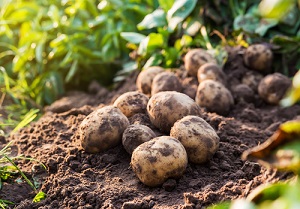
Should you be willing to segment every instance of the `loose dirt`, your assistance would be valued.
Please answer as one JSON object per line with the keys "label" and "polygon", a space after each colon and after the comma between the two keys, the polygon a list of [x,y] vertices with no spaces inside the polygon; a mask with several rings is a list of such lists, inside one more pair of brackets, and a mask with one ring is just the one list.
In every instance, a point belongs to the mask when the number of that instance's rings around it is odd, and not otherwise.
{"label": "loose dirt", "polygon": [[[154,188],[147,187],[140,182],[130,167],[130,156],[121,145],[102,153],[96,154],[85,153],[80,144],[76,135],[76,131],[80,123],[87,115],[100,106],[110,104],[121,94],[128,91],[136,90],[135,81],[138,73],[134,73],[114,91],[109,92],[95,83],[90,87],[90,93],[74,92],[59,100],[45,110],[45,114],[37,121],[5,140],[1,140],[1,145],[13,139],[18,152],[28,157],[35,158],[46,165],[46,171],[36,162],[24,161],[19,163],[25,174],[37,184],[42,185],[39,189],[47,194],[47,198],[39,203],[31,203],[35,193],[26,183],[12,180],[3,183],[3,187],[0,191],[0,198],[16,203],[12,208],[25,209],[30,208],[51,209],[55,208],[86,209],[98,208],[115,209],[122,208],[126,209],[171,208],[177,209],[204,208],[218,202],[247,196],[253,189],[260,185],[286,178],[288,174],[265,168],[254,162],[242,161],[240,157],[243,151],[265,141],[276,129],[281,123],[295,118],[300,115],[300,105],[295,105],[288,108],[267,105],[255,94],[253,100],[236,99],[235,105],[226,117],[202,110],[203,117],[217,132],[220,138],[220,148],[209,162],[201,165],[189,164],[183,177],[178,180],[170,179],[160,187]],[[224,70],[228,77],[229,87],[240,84],[242,77],[249,69],[244,67],[241,55],[237,52],[242,49],[232,49],[229,54],[229,58]],[[139,114],[130,118],[130,122],[144,124],[152,127],[146,114]],[[189,77],[184,80],[186,87],[189,82],[195,87],[195,81]],[[194,95],[194,87],[184,90]],[[179,70],[178,75],[184,76],[183,72]]]}

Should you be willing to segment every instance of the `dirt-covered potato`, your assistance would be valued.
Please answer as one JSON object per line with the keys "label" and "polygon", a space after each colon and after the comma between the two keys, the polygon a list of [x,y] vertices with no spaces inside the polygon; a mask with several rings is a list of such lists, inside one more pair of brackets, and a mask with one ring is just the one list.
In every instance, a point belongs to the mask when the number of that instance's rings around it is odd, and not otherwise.
{"label": "dirt-covered potato", "polygon": [[260,82],[263,78],[263,75],[257,72],[253,71],[248,71],[242,78],[242,83],[248,86],[255,92],[259,91],[258,90],[258,86]]}
{"label": "dirt-covered potato", "polygon": [[182,90],[182,85],[179,79],[174,73],[170,72],[163,72],[156,75],[153,80],[151,90],[151,94],[152,96],[157,93],[159,92],[166,91],[174,91],[181,92]]}
{"label": "dirt-covered potato", "polygon": [[187,69],[188,74],[192,76],[197,77],[197,74],[198,70],[203,64],[208,63],[217,63],[215,58],[205,50],[204,49],[196,48],[198,49],[193,49],[191,50],[185,55],[184,60],[184,64],[186,71]]}
{"label": "dirt-covered potato", "polygon": [[252,69],[262,72],[266,73],[269,72],[270,68],[272,64],[273,56],[273,54],[271,50],[267,45],[261,44],[253,44],[247,48],[243,56],[245,65]]}
{"label": "dirt-covered potato", "polygon": [[117,107],[111,106],[106,106],[96,110],[91,113],[83,120],[78,129],[78,134],[80,138],[81,144],[85,151],[89,153],[96,153],[104,151],[109,149],[115,146],[120,143],[121,143],[122,135],[125,129],[129,126],[129,122],[127,118]]}
{"label": "dirt-covered potato", "polygon": [[130,154],[132,154],[133,150],[141,144],[152,139],[156,137],[156,134],[148,127],[144,125],[135,124],[131,124],[133,125],[128,126],[125,130],[122,137],[122,143],[126,151]]}
{"label": "dirt-covered potato", "polygon": [[163,132],[168,133],[175,122],[185,116],[190,115],[200,115],[201,110],[194,100],[185,94],[173,91],[168,91],[162,92],[156,94],[151,97],[147,105],[147,110],[150,120],[152,124]]}
{"label": "dirt-covered potato", "polygon": [[182,93],[186,94],[187,95],[193,99],[195,99],[196,94],[198,85],[199,85],[199,83],[195,77],[187,77],[183,79],[182,82],[183,89]]}
{"label": "dirt-covered potato", "polygon": [[223,84],[224,85],[226,85],[226,76],[222,70],[221,67],[214,63],[206,63],[202,65],[198,70],[197,76],[199,84],[205,80],[212,80],[217,81]]}
{"label": "dirt-covered potato", "polygon": [[234,86],[232,89],[232,93],[235,100],[236,101],[244,101],[250,103],[254,102],[255,98],[255,94],[253,90],[247,85],[243,84],[241,84]]}
{"label": "dirt-covered potato", "polygon": [[186,151],[182,144],[176,139],[172,137],[168,136],[161,136],[153,139],[140,145],[133,151],[131,161],[131,166],[133,170],[142,183],[148,186],[153,187],[158,186],[162,184],[169,178],[180,178],[185,171],[187,166],[188,160]]}
{"label": "dirt-covered potato", "polygon": [[144,94],[137,91],[132,91],[134,92],[127,92],[118,97],[115,101],[113,105],[119,108],[125,116],[130,117],[138,113],[144,113],[146,112],[146,108],[149,98]]}
{"label": "dirt-covered potato", "polygon": [[210,80],[206,80],[202,82],[201,82],[198,87],[196,97],[196,103],[202,107],[204,107],[210,112],[215,112],[221,115],[226,115],[229,113],[230,109],[234,102],[231,92],[223,85],[220,83],[216,81]]}
{"label": "dirt-covered potato", "polygon": [[137,89],[143,93],[147,95],[149,95],[151,94],[151,90],[152,82],[155,76],[160,73],[164,72],[164,68],[157,66],[152,66],[140,72],[137,78],[136,83]]}
{"label": "dirt-covered potato", "polygon": [[171,129],[170,136],[178,139],[182,143],[186,150],[188,156],[189,162],[200,164],[205,162],[212,158],[212,157],[218,149],[219,145],[219,138],[217,134],[213,128],[204,120],[200,117],[196,116],[187,116],[177,121]]}
{"label": "dirt-covered potato", "polygon": [[277,105],[279,102],[284,96],[287,91],[291,86],[292,85],[292,81],[287,77],[279,73],[275,73],[273,74],[267,75],[267,76],[263,78],[259,84],[258,89],[259,96],[267,103]]}

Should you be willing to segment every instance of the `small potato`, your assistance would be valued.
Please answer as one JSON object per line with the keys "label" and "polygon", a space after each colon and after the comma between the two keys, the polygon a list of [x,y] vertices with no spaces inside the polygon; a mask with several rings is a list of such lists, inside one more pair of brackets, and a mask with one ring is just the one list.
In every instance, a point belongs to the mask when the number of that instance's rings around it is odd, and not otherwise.
{"label": "small potato", "polygon": [[127,117],[116,107],[110,106],[106,106],[92,112],[83,120],[78,129],[78,134],[80,138],[81,144],[84,150],[89,153],[96,153],[100,152],[105,151],[121,143],[122,134],[129,124]]}
{"label": "small potato", "polygon": [[149,98],[144,94],[137,91],[132,91],[134,92],[127,92],[118,97],[115,101],[113,105],[119,108],[125,116],[130,117],[138,113],[144,113],[146,112],[146,108]]}
{"label": "small potato", "polygon": [[187,69],[188,74],[192,76],[197,77],[197,74],[198,70],[203,64],[208,63],[217,63],[215,58],[205,50],[203,49],[197,48],[199,49],[193,49],[191,50],[185,55],[184,60],[184,64],[186,71]]}
{"label": "small potato", "polygon": [[187,166],[188,160],[186,151],[182,144],[176,139],[172,137],[168,136],[161,136],[153,139],[140,145],[133,151],[131,161],[131,166],[133,170],[142,183],[146,185],[151,187],[155,187],[160,185],[164,183],[168,178],[180,178],[185,171]]}
{"label": "small potato", "polygon": [[152,96],[157,93],[159,92],[166,91],[174,91],[181,92],[182,90],[182,84],[181,84],[179,79],[174,73],[170,72],[163,72],[156,75],[153,80],[151,90],[151,94]]}
{"label": "small potato", "polygon": [[218,149],[219,145],[219,137],[215,131],[206,121],[201,118],[197,116],[187,116],[177,121],[171,129],[170,136],[178,139],[182,143],[185,148],[190,162],[199,164],[207,161],[212,158],[212,157]]}
{"label": "small potato", "polygon": [[260,82],[263,78],[263,75],[257,72],[253,71],[249,71],[243,76],[242,81],[242,83],[249,86],[254,92],[257,92],[258,90],[258,86]]}
{"label": "small potato", "polygon": [[247,48],[243,56],[245,65],[254,70],[256,70],[264,73],[268,73],[271,67],[273,59],[273,54],[271,50],[267,45],[261,44],[253,44]]}
{"label": "small potato", "polygon": [[197,90],[197,88],[199,84],[196,78],[194,77],[187,77],[183,79],[182,82],[183,89],[182,93],[183,93],[189,96],[190,98],[195,99],[196,94]]}
{"label": "small potato", "polygon": [[255,98],[255,94],[253,90],[247,85],[243,84],[241,84],[234,86],[232,89],[232,93],[235,100],[236,101],[244,101],[250,103],[254,102]]}
{"label": "small potato", "polygon": [[267,76],[263,78],[259,84],[258,89],[259,96],[266,102],[270,104],[277,105],[284,96],[289,88],[291,87],[292,83],[292,81],[287,77],[279,73],[275,73],[273,74],[267,75]]}
{"label": "small potato", "polygon": [[223,84],[224,85],[226,85],[226,76],[222,70],[217,64],[213,63],[204,63],[199,69],[197,74],[198,82],[200,83],[204,81],[205,80],[212,80],[217,81]]}
{"label": "small potato", "polygon": [[155,76],[160,73],[164,72],[164,68],[157,66],[152,66],[140,72],[140,73],[137,78],[136,83],[137,89],[141,92],[147,95],[149,95],[151,94],[151,90],[152,82]]}
{"label": "small potato", "polygon": [[133,125],[128,126],[125,130],[122,137],[122,143],[126,151],[130,154],[132,154],[133,150],[141,144],[152,139],[156,137],[156,134],[148,127],[144,125],[133,124]]}
{"label": "small potato", "polygon": [[223,85],[220,83],[216,81],[210,80],[206,80],[202,82],[201,82],[198,87],[196,97],[196,102],[199,106],[204,107],[210,112],[215,112],[221,115],[226,115],[229,113],[230,109],[234,102],[231,92]]}
{"label": "small potato", "polygon": [[195,101],[185,94],[173,91],[168,91],[162,92],[156,94],[151,97],[147,105],[147,110],[150,120],[152,124],[163,132],[168,133],[175,122],[185,116],[190,115],[200,115],[201,110],[199,106],[197,105]]}

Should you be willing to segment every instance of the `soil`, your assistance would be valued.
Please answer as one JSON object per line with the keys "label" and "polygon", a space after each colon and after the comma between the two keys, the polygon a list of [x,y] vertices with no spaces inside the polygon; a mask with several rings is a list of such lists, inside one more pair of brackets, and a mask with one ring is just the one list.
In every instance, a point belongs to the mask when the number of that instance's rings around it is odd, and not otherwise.
{"label": "soil", "polygon": [[[36,193],[23,181],[15,179],[4,182],[3,187],[0,191],[0,198],[16,203],[10,208],[26,209],[32,208],[51,209],[55,208],[86,209],[93,208],[118,209],[179,208],[183,209],[198,208],[205,208],[210,205],[222,201],[245,197],[257,186],[287,178],[288,174],[265,168],[254,162],[242,161],[240,157],[245,150],[263,142],[273,133],[282,122],[294,119],[300,115],[300,105],[295,105],[288,108],[283,108],[266,104],[258,97],[257,93],[250,95],[250,99],[239,91],[235,97],[235,105],[227,116],[222,116],[215,113],[210,113],[202,109],[203,118],[215,129],[220,138],[220,148],[209,162],[199,165],[189,163],[186,171],[183,177],[179,179],[169,179],[162,186],[153,188],[146,186],[139,181],[130,167],[130,157],[121,144],[105,152],[97,154],[88,154],[81,147],[76,134],[76,130],[83,119],[96,108],[110,104],[120,95],[125,92],[136,90],[135,81],[138,73],[136,72],[131,75],[113,91],[108,91],[95,82],[91,84],[89,93],[79,92],[72,92],[45,109],[45,114],[36,122],[0,142],[3,146],[7,142],[13,140],[16,149],[25,156],[36,159],[46,165],[47,169],[43,169],[37,161],[22,161],[18,163],[28,177],[41,187],[37,190],[47,193],[47,198],[37,203],[31,202]],[[241,83],[242,76],[249,70],[244,66],[239,48],[229,50],[229,57],[224,69],[228,79],[228,87],[232,89]],[[144,124],[152,127],[146,114],[139,114],[130,118],[130,122]],[[196,88],[195,81],[189,77],[184,79],[185,87],[189,83]],[[182,78],[187,77],[182,69],[177,71],[177,75]],[[191,95],[195,94],[195,89],[190,87],[185,89]],[[154,130],[157,134],[161,134],[158,130]]]}

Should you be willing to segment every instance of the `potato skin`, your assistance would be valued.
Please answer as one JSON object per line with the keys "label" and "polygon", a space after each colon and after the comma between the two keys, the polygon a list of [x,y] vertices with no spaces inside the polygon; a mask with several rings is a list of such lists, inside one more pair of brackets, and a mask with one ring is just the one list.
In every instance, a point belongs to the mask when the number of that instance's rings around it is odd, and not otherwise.
{"label": "potato skin", "polygon": [[132,154],[133,150],[141,144],[152,139],[156,137],[156,134],[148,127],[144,125],[135,124],[131,124],[133,125],[128,126],[125,130],[122,137],[122,143],[126,151],[130,154]]}
{"label": "potato skin", "polygon": [[149,98],[144,94],[137,91],[133,91],[131,92],[127,92],[118,97],[115,101],[113,105],[119,108],[126,117],[130,117],[138,113],[144,113],[146,112],[146,108]]}
{"label": "potato skin", "polygon": [[150,95],[151,93],[151,88],[154,77],[158,74],[164,72],[164,68],[157,66],[152,66],[140,72],[137,78],[136,83],[137,89],[141,92],[147,95]]}
{"label": "potato skin", "polygon": [[259,96],[266,102],[270,104],[277,105],[284,96],[287,91],[291,86],[292,85],[292,81],[287,77],[279,73],[275,73],[273,74],[267,75],[267,76],[263,78],[259,84],[258,89]]}
{"label": "potato skin", "polygon": [[91,113],[83,120],[78,129],[78,134],[80,138],[81,144],[84,150],[89,153],[96,153],[105,151],[115,146],[121,142],[122,135],[127,126],[129,126],[129,122],[127,118],[117,107],[109,106],[104,107],[96,110]]}
{"label": "potato skin", "polygon": [[221,83],[211,80],[206,80],[202,82],[201,82],[198,87],[196,97],[196,102],[199,106],[204,107],[210,112],[215,112],[221,115],[226,115],[229,113],[230,109],[234,102],[231,92],[223,85]]}
{"label": "potato skin", "polygon": [[171,129],[170,136],[178,139],[182,143],[186,150],[188,156],[189,162],[198,164],[206,162],[215,154],[219,147],[219,138],[217,134],[213,128],[204,120],[200,117],[196,116],[187,116],[177,121]]}
{"label": "potato skin", "polygon": [[151,97],[147,105],[147,110],[150,120],[152,124],[163,132],[168,133],[175,122],[185,116],[190,115],[201,115],[201,109],[192,98],[182,93],[177,92],[173,91],[167,91],[165,92],[161,92],[156,94]]}
{"label": "potato skin", "polygon": [[155,187],[160,185],[164,183],[168,178],[179,178],[182,176],[186,169],[188,161],[187,154],[182,144],[176,139],[172,137],[168,136],[161,136],[153,139],[140,145],[133,151],[131,159],[131,166],[133,170],[142,183],[146,185],[151,187]]}
{"label": "potato skin", "polygon": [[181,92],[182,90],[182,85],[179,79],[174,73],[170,72],[163,72],[156,75],[153,80],[151,90],[151,94],[152,96],[157,93],[159,92],[166,91],[174,91]]}
{"label": "potato skin", "polygon": [[217,63],[214,57],[205,50],[204,49],[196,48],[198,49],[193,49],[191,50],[185,55],[184,60],[184,64],[186,71],[187,69],[188,74],[192,76],[197,77],[197,74],[198,70],[203,64],[208,63]]}
{"label": "potato skin", "polygon": [[273,58],[273,54],[270,48],[267,46],[263,44],[253,44],[247,48],[244,54],[244,61],[245,65],[252,69],[262,72],[267,73],[269,72],[271,67]]}
{"label": "potato skin", "polygon": [[203,82],[205,80],[212,80],[217,81],[223,84],[224,85],[226,85],[226,76],[222,70],[217,64],[213,63],[205,63],[199,68],[197,74],[197,78],[199,83]]}
{"label": "potato skin", "polygon": [[249,86],[254,92],[257,92],[258,90],[258,86],[260,82],[263,78],[263,75],[257,72],[253,71],[249,71],[243,76],[242,81],[242,83]]}

